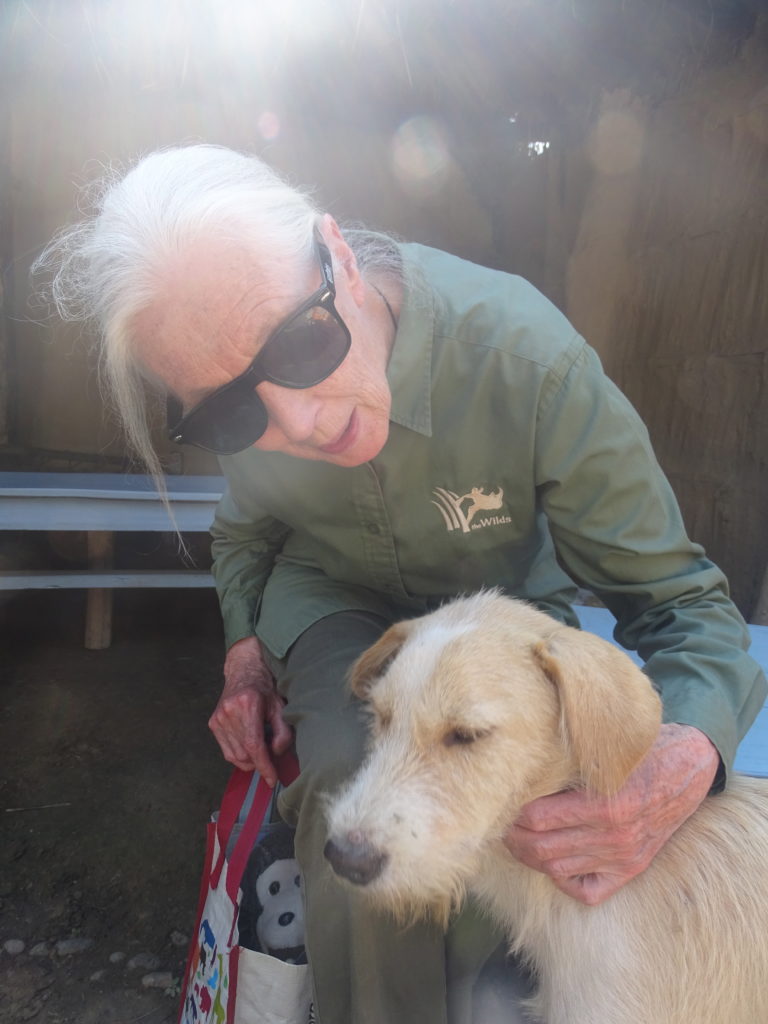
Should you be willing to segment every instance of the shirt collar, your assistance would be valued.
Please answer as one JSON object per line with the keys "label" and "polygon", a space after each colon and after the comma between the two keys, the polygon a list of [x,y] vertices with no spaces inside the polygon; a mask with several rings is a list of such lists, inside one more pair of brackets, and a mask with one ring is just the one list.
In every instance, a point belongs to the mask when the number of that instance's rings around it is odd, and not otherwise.
{"label": "shirt collar", "polygon": [[408,246],[403,246],[404,292],[396,335],[387,369],[387,377],[392,396],[390,420],[429,437],[432,433],[431,417],[432,351],[435,325],[434,297],[422,279],[422,272]]}

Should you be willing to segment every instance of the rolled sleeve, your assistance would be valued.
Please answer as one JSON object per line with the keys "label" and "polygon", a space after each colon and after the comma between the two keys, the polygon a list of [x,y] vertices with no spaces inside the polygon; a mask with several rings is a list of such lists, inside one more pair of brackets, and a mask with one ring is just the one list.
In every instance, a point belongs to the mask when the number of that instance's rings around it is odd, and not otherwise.
{"label": "rolled sleeve", "polygon": [[239,640],[255,634],[255,624],[263,591],[288,531],[284,525],[271,517],[257,514],[252,507],[244,508],[229,489],[220,501],[211,530],[213,563],[212,569],[221,609],[227,649]]}

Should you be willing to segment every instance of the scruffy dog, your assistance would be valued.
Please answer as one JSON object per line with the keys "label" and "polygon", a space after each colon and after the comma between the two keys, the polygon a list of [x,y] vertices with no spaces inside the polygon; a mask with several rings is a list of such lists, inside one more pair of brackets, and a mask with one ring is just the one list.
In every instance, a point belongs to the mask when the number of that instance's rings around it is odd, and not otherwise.
{"label": "scruffy dog", "polygon": [[601,794],[615,794],[652,745],[660,724],[660,702],[647,677],[616,647],[594,636],[561,625],[527,605],[490,592],[451,603],[426,617],[394,625],[352,668],[352,688],[371,707],[372,731],[369,758],[351,783],[329,803],[327,857],[337,874],[363,888],[376,904],[404,918],[431,910],[445,920],[469,889],[508,931],[511,947],[527,959],[539,982],[529,1012],[547,1024],[766,1024],[768,1020],[768,783],[736,777],[724,794],[708,798],[657,855],[648,869],[600,906],[588,907],[559,892],[547,877],[518,863],[502,844],[502,836],[525,802],[570,787],[584,787]]}

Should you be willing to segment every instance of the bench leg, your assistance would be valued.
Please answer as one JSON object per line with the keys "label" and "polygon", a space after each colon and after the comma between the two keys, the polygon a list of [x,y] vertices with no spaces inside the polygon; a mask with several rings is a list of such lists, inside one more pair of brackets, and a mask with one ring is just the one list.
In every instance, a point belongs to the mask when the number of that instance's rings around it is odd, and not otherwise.
{"label": "bench leg", "polygon": [[[98,650],[109,648],[111,641],[112,611],[113,594],[111,589],[94,588],[87,591],[85,634],[85,649]],[[88,531],[87,540],[88,566],[93,570],[103,570],[111,567],[113,559],[113,533],[109,531]]]}

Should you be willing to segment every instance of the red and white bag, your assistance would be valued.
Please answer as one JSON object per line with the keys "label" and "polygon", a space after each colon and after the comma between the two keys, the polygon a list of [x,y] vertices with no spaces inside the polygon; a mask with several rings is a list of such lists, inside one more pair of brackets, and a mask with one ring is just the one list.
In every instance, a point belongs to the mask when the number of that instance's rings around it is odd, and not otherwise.
{"label": "red and white bag", "polygon": [[[237,927],[241,896],[240,884],[249,858],[265,819],[273,794],[262,778],[258,780],[253,801],[234,843],[230,843],[253,781],[253,773],[235,770],[227,786],[217,820],[210,822],[207,829],[207,845],[195,933],[192,940],[185,974],[178,1020],[180,1024],[310,1024],[314,1019],[309,965],[289,963],[239,945]],[[287,785],[298,775],[298,764],[292,754],[279,759],[280,784]],[[225,855],[231,845],[230,857]]]}

